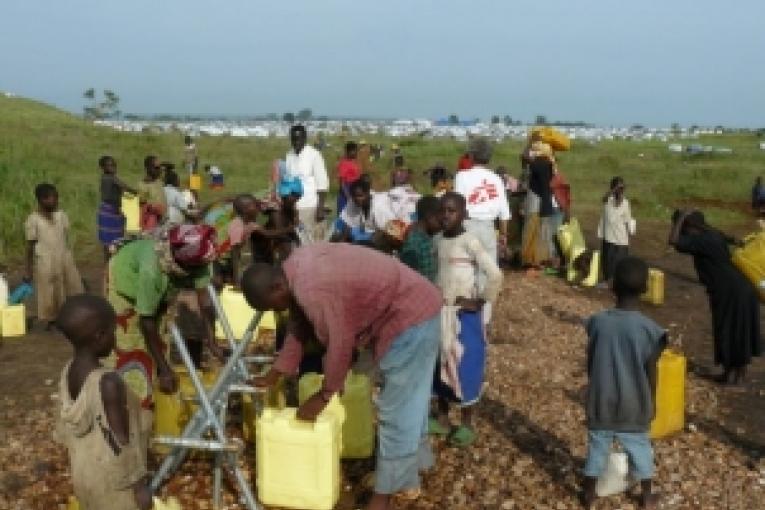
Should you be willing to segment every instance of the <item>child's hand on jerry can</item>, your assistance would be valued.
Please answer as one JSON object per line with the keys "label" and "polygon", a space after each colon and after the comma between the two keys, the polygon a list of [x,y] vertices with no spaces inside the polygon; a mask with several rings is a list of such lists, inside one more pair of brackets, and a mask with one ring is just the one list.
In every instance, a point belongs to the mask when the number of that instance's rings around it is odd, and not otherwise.
{"label": "child's hand on jerry can", "polygon": [[298,420],[309,422],[314,422],[319,414],[322,412],[329,402],[329,398],[325,397],[324,390],[321,390],[304,402],[298,409],[296,415]]}
{"label": "child's hand on jerry can", "polygon": [[484,299],[469,299],[462,297],[456,297],[455,304],[460,307],[462,311],[473,312],[477,312],[481,310],[484,304]]}

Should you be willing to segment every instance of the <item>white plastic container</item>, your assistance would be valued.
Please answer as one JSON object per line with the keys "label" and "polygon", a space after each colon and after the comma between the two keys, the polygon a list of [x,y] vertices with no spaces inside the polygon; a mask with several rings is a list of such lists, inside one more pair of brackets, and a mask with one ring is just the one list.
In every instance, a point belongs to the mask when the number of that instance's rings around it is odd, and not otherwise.
{"label": "white plastic container", "polygon": [[5,275],[0,273],[0,308],[4,308],[8,305],[9,291],[8,285],[6,280]]}

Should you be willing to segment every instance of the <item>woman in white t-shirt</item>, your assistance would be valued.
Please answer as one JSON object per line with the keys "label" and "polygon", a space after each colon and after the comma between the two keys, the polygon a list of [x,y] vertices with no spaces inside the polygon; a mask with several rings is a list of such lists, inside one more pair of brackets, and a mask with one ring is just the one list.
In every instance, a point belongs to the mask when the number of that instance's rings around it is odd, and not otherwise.
{"label": "woman in white t-shirt", "polygon": [[635,222],[632,216],[629,202],[625,196],[625,183],[621,177],[614,177],[611,181],[609,192],[603,198],[604,205],[598,229],[598,236],[602,241],[602,267],[605,281],[611,281],[616,265],[629,254],[629,237],[635,233]]}

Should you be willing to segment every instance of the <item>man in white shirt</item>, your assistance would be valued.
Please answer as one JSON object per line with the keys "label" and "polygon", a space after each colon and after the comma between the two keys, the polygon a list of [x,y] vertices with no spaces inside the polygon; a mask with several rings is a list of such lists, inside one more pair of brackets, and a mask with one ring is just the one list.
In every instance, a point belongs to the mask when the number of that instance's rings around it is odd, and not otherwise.
{"label": "man in white shirt", "polygon": [[324,207],[325,199],[329,186],[329,181],[325,164],[322,154],[307,143],[307,131],[303,125],[295,125],[290,130],[290,136],[292,148],[286,155],[286,162],[287,172],[290,177],[299,177],[303,186],[303,195],[297,203],[299,219],[312,241],[322,241],[325,237],[325,215]]}
{"label": "man in white shirt", "polygon": [[[473,165],[471,169],[457,172],[455,179],[455,191],[465,197],[467,206],[468,218],[464,223],[466,230],[474,234],[494,260],[498,260],[498,242],[503,248],[507,246],[508,223],[511,218],[510,209],[504,183],[498,174],[487,168],[492,155],[492,147],[489,141],[483,138],[476,138],[470,142],[469,153],[472,157]],[[479,285],[482,290],[486,282],[486,275],[482,273],[479,276]],[[484,316],[487,323],[491,313],[487,305]],[[498,219],[499,227],[499,240],[495,230],[495,223]]]}

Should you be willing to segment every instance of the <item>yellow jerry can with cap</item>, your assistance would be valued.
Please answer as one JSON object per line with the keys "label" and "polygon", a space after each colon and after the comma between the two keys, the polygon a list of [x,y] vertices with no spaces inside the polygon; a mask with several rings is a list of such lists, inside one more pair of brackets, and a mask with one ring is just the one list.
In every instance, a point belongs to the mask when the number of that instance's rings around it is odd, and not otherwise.
{"label": "yellow jerry can with cap", "polygon": [[[242,292],[236,290],[231,286],[225,286],[219,296],[220,302],[231,327],[235,339],[240,340],[243,336],[252,319],[257,312],[249,306]],[[273,311],[268,311],[263,314],[257,329],[254,332],[253,338],[257,338],[259,330],[270,330],[272,331],[276,329],[276,321]],[[215,332],[216,338],[224,340],[225,336],[223,329],[218,321],[216,321]]]}
{"label": "yellow jerry can with cap", "polygon": [[262,403],[263,409],[273,409],[278,410],[286,408],[286,400],[284,388],[284,379],[280,378],[278,382],[267,391],[264,396],[248,394],[246,393],[242,395],[242,415],[243,437],[245,441],[255,441],[256,422],[259,419],[256,406],[256,399],[263,398]]}
{"label": "yellow jerry can with cap", "polygon": [[123,193],[121,200],[121,207],[122,213],[125,218],[125,232],[128,234],[134,234],[140,232],[140,205],[138,196],[130,193]]}
{"label": "yellow jerry can with cap", "polygon": [[189,189],[193,191],[200,191],[202,187],[202,176],[198,174],[194,173],[190,175],[189,182]]}
{"label": "yellow jerry can with cap", "polygon": [[26,313],[24,304],[18,304],[3,307],[0,311],[0,333],[3,338],[16,338],[23,337],[26,333]]}
{"label": "yellow jerry can with cap", "polygon": [[574,242],[575,237],[581,240],[580,244],[583,245],[584,241],[581,233],[581,229],[578,220],[575,218],[571,218],[568,223],[563,224],[558,228],[557,237],[558,243],[561,249],[563,256],[568,260],[570,257]]}
{"label": "yellow jerry can with cap", "polygon": [[[154,411],[153,431],[155,436],[180,437],[186,425],[193,414],[198,408],[198,404],[194,403],[189,400],[197,395],[187,369],[183,366],[172,367],[178,378],[178,390],[172,394],[167,394],[160,391],[156,384],[153,391]],[[204,386],[208,390],[213,386],[217,378],[218,370],[199,371],[199,375]],[[154,445],[153,449],[159,453],[169,453],[170,447],[163,445]]]}
{"label": "yellow jerry can with cap", "polygon": [[757,290],[760,301],[765,303],[765,230],[748,236],[744,239],[744,245],[733,250],[731,257],[733,264],[747,277]]}
{"label": "yellow jerry can with cap", "polygon": [[592,251],[592,258],[590,264],[589,272],[587,276],[581,282],[582,286],[587,287],[594,287],[597,285],[600,271],[600,251]]}
{"label": "yellow jerry can with cap", "polygon": [[579,277],[578,273],[574,267],[575,260],[586,251],[586,245],[579,222],[576,218],[571,218],[567,224],[561,225],[557,233],[557,238],[564,257],[567,262],[567,280],[572,283]]}
{"label": "yellow jerry can with cap", "polygon": [[[342,457],[358,459],[371,457],[375,447],[375,436],[374,413],[372,401],[372,387],[368,376],[349,372],[344,385],[344,390],[339,400],[339,404],[343,406],[345,418],[342,434]],[[298,387],[298,398],[300,405],[320,390],[323,382],[323,376],[315,373],[307,373],[300,379]]]}
{"label": "yellow jerry can with cap", "polygon": [[297,421],[295,408],[286,408],[281,410],[265,409],[256,426],[256,469],[258,498],[263,505],[304,510],[332,510],[339,500],[341,479],[340,470],[340,459],[342,419],[334,412],[326,410],[319,415],[314,423]]}
{"label": "yellow jerry can with cap", "polygon": [[663,305],[665,294],[665,283],[664,274],[660,269],[651,268],[649,270],[646,293],[641,296],[643,300],[657,306]]}
{"label": "yellow jerry can with cap", "polygon": [[655,417],[651,424],[650,431],[650,438],[655,439],[662,438],[684,429],[685,408],[684,410],[685,396],[686,359],[681,353],[665,348],[657,364],[657,376],[655,402]]}

